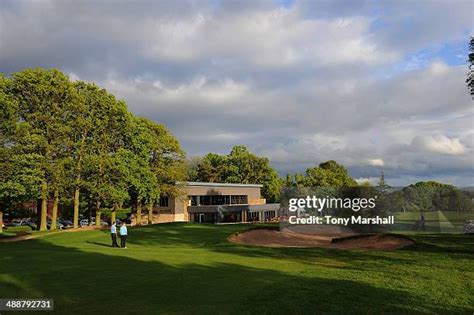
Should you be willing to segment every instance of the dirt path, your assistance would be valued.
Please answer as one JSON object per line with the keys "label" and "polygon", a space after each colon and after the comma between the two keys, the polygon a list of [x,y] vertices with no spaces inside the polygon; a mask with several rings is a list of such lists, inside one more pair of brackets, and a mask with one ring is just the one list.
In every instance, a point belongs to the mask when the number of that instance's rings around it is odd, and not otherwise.
{"label": "dirt path", "polygon": [[334,234],[306,234],[290,231],[286,229],[282,231],[263,229],[256,229],[230,236],[229,241],[240,244],[248,245],[272,247],[290,247],[307,248],[316,247],[346,249],[396,249],[411,245],[415,242],[406,237],[392,234],[372,234],[368,235],[358,234],[351,234],[335,236]]}

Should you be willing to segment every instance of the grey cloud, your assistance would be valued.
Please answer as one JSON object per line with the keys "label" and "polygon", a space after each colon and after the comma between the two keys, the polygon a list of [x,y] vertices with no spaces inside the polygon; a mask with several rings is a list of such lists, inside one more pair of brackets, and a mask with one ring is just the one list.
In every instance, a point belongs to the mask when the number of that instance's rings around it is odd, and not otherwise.
{"label": "grey cloud", "polygon": [[299,171],[325,160],[335,159],[348,166],[353,177],[376,178],[382,169],[395,185],[419,179],[441,179],[464,185],[473,184],[474,112],[464,84],[464,68],[448,66],[441,61],[421,61],[427,68],[384,76],[385,71],[414,52],[459,40],[471,27],[471,1],[442,2],[356,1],[300,1],[287,8],[278,7],[274,1],[44,1],[5,1],[0,4],[0,70],[6,74],[28,67],[56,67],[83,80],[94,81],[125,100],[133,112],[166,124],[178,137],[190,156],[212,152],[226,153],[235,144],[246,144],[257,153],[269,156],[280,173]]}

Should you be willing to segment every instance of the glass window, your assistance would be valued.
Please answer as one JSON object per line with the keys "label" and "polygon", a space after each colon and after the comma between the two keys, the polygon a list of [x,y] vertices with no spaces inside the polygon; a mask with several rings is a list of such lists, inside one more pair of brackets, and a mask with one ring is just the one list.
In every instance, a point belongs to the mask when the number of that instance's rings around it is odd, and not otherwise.
{"label": "glass window", "polygon": [[169,198],[167,197],[160,197],[159,202],[159,206],[162,207],[168,207],[169,205]]}
{"label": "glass window", "polygon": [[231,203],[234,204],[247,204],[248,202],[248,200],[247,195],[232,195],[231,198]]}
{"label": "glass window", "polygon": [[211,196],[207,195],[203,196],[201,196],[201,205],[211,205]]}
{"label": "glass window", "polygon": [[189,198],[191,202],[191,206],[199,206],[200,204],[200,196],[188,196],[188,198]]}
{"label": "glass window", "polygon": [[228,204],[229,196],[221,195],[214,195],[216,196],[212,196],[212,205],[223,205]]}
{"label": "glass window", "polygon": [[200,196],[188,196],[192,206],[209,205],[218,205],[239,204],[248,204],[248,195],[202,195]]}
{"label": "glass window", "polygon": [[251,222],[259,221],[259,214],[258,212],[250,211],[248,214],[248,221]]}
{"label": "glass window", "polygon": [[241,222],[241,212],[231,212],[223,214],[223,222]]}
{"label": "glass window", "polygon": [[274,219],[276,217],[275,212],[276,211],[265,211],[264,215],[265,217],[265,221],[270,221]]}

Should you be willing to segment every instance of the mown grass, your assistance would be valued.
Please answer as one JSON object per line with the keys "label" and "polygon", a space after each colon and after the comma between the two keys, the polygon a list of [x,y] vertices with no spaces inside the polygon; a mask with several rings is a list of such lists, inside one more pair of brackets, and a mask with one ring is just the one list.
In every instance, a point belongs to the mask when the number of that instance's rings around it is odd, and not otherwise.
{"label": "mown grass", "polygon": [[[427,211],[423,213],[424,217],[427,222],[433,221],[440,222],[448,221],[454,224],[463,224],[467,220],[474,220],[474,212],[467,212],[445,211]],[[397,220],[415,221],[420,219],[421,213],[422,212],[414,211],[412,212],[400,212],[395,214]]]}
{"label": "mown grass", "polygon": [[371,313],[409,313],[472,314],[474,310],[474,237],[460,235],[438,234],[411,235],[418,243],[408,249],[388,251],[348,251],[329,249],[283,249],[242,246],[227,242],[228,234],[246,230],[248,226],[223,226],[188,224],[164,224],[130,229],[128,250],[110,248],[108,231],[86,231],[48,235],[38,239],[14,243],[0,243],[0,297],[49,297],[55,299],[56,313],[71,314],[108,314],[113,312],[144,314],[175,313],[293,314],[322,313]]}
{"label": "mown grass", "polygon": [[[425,230],[429,232],[462,233],[463,227],[467,220],[474,220],[474,212],[437,211],[433,211],[429,212],[424,212],[423,214],[425,218]],[[395,231],[402,231],[409,232],[414,229],[415,222],[421,218],[421,212],[401,212],[399,213],[395,213],[395,225],[391,228]]]}
{"label": "mown grass", "polygon": [[8,227],[4,227],[2,233],[0,233],[0,238],[15,237],[13,236],[30,234],[32,233],[32,231],[31,227],[27,226],[10,226]]}

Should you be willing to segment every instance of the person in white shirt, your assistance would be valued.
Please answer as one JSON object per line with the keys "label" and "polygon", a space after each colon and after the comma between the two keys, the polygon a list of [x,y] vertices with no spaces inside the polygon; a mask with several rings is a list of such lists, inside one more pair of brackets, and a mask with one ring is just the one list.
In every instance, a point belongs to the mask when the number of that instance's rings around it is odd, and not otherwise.
{"label": "person in white shirt", "polygon": [[116,226],[116,222],[113,222],[111,228],[112,247],[119,247],[117,241],[117,235]]}
{"label": "person in white shirt", "polygon": [[127,234],[128,234],[127,228],[124,221],[122,224],[120,228],[121,248],[127,248],[126,245]]}

